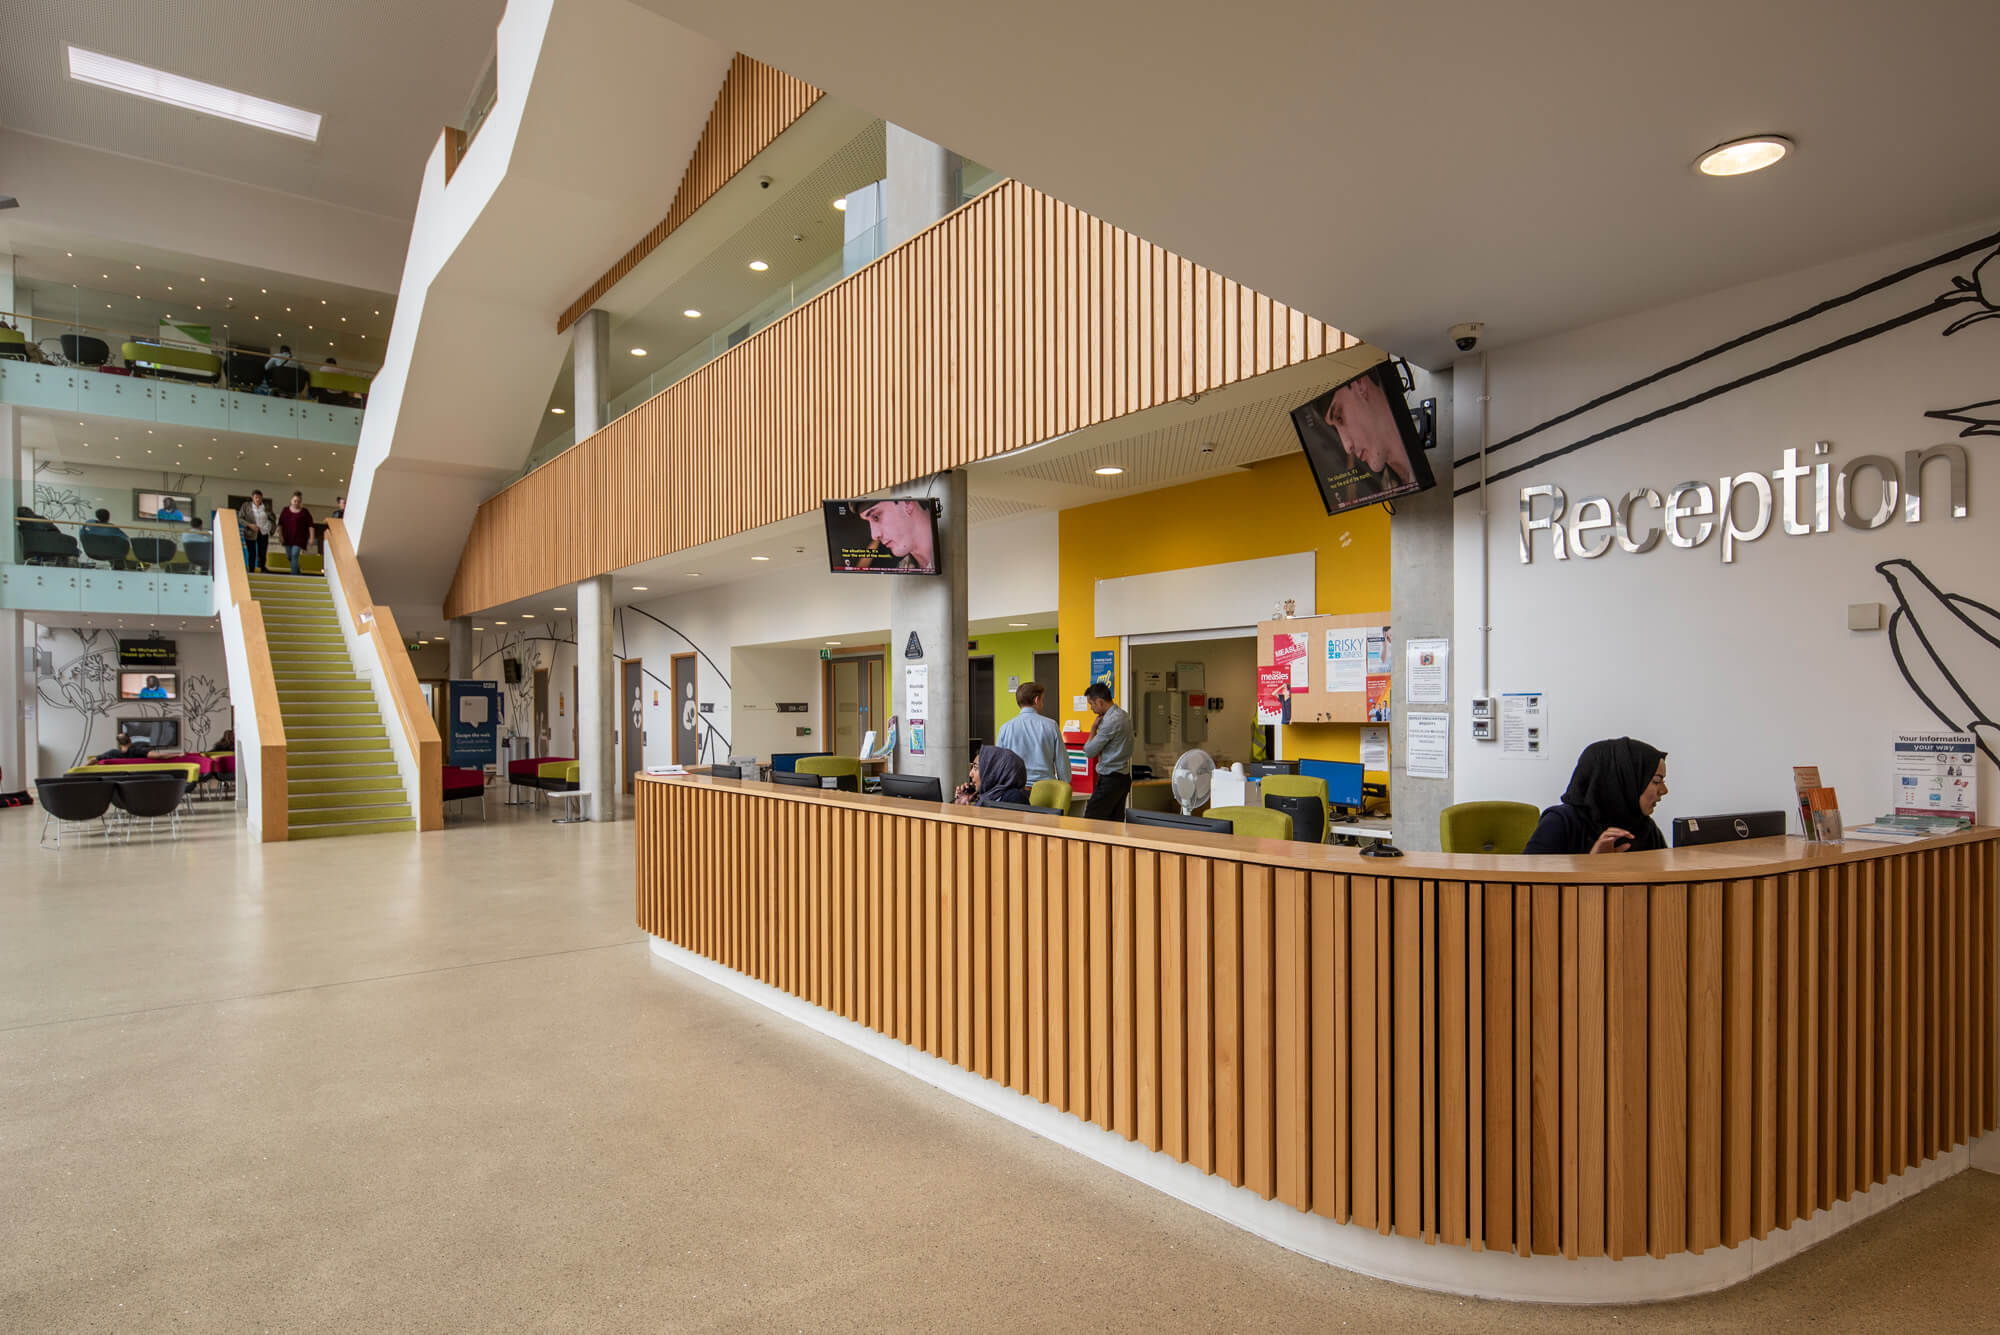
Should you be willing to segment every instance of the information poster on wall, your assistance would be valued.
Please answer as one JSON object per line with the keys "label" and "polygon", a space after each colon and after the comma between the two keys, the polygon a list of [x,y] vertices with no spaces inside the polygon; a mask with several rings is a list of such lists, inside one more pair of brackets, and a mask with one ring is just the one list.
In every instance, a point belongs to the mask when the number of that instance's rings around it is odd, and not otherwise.
{"label": "information poster on wall", "polygon": [[1503,693],[1501,700],[1500,738],[1502,755],[1535,758],[1546,757],[1547,723],[1547,704],[1544,696],[1539,692]]}
{"label": "information poster on wall", "polygon": [[1388,723],[1392,714],[1391,701],[1391,678],[1387,676],[1368,676],[1366,680],[1366,718],[1369,723]]}
{"label": "information poster on wall", "polygon": [[928,718],[928,664],[907,664],[905,668],[905,713],[915,719]]}
{"label": "information poster on wall", "polygon": [[1278,632],[1273,637],[1274,666],[1285,669],[1288,675],[1288,685],[1292,690],[1301,691],[1309,688],[1310,638],[1308,633]]}
{"label": "information poster on wall", "polygon": [[1390,627],[1385,626],[1378,629],[1369,629],[1367,639],[1367,672],[1370,676],[1391,674],[1392,668],[1390,660],[1391,648]]}
{"label": "information poster on wall", "polygon": [[1407,647],[1406,701],[1411,704],[1428,703],[1448,703],[1448,676],[1449,640],[1442,638],[1409,640]]}
{"label": "information poster on wall", "polygon": [[922,755],[926,753],[926,721],[920,717],[912,717],[909,724],[909,743],[908,750],[910,755]]}
{"label": "information poster on wall", "polygon": [[1260,725],[1290,724],[1291,680],[1291,669],[1284,666],[1260,666],[1257,670],[1257,720]]}
{"label": "information poster on wall", "polygon": [[1092,684],[1101,683],[1113,688],[1115,696],[1116,691],[1115,676],[1115,650],[1092,650],[1090,657],[1090,680]]}
{"label": "information poster on wall", "polygon": [[1370,726],[1361,728],[1360,743],[1360,761],[1365,770],[1384,771],[1389,767],[1389,729],[1385,727]]}
{"label": "information poster on wall", "polygon": [[1976,820],[1976,741],[1972,736],[1948,733],[1897,734],[1894,747],[1895,775],[1894,811],[1897,816],[1949,816],[1971,823]]}
{"label": "information poster on wall", "polygon": [[1445,779],[1449,777],[1449,751],[1450,717],[1449,712],[1410,712],[1406,718],[1406,769],[1409,776],[1415,778]]}
{"label": "information poster on wall", "polygon": [[1326,657],[1325,690],[1330,693],[1351,693],[1365,691],[1367,682],[1367,641],[1371,631],[1364,628],[1330,630],[1326,632]]}

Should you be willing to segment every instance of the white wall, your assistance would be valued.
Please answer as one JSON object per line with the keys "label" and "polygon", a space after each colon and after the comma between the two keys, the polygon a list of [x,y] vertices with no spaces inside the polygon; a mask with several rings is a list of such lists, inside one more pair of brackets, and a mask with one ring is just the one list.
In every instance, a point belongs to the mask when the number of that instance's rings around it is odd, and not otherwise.
{"label": "white wall", "polygon": [[[809,695],[773,694],[772,682],[735,683],[729,664],[740,647],[885,635],[890,623],[886,580],[833,574],[815,566],[792,568],[619,609],[613,649],[621,657],[643,657],[648,675],[646,764],[670,763],[673,720],[666,685],[671,654],[697,651],[698,699],[715,707],[704,719],[713,742],[728,741],[726,751],[704,753],[707,760],[731,754],[770,754],[769,740],[787,742],[780,750],[816,749],[822,738],[816,675]],[[1052,613],[1057,606],[1058,526],[1055,512],[1037,512],[973,526],[969,554],[969,617],[974,620]],[[765,714],[752,719],[743,740],[735,735],[738,706],[767,707],[778,699],[808,699],[816,708],[811,716]],[[808,720],[815,731],[810,739],[797,739],[791,728]],[[794,658],[786,691],[796,691],[799,674]],[[816,664],[816,647],[803,651]],[[657,706],[651,688],[661,687]]]}
{"label": "white wall", "polygon": [[117,640],[144,639],[146,631],[37,627],[36,646],[49,655],[37,670],[37,776],[54,776],[114,746],[119,717],[169,717],[181,719],[183,744],[187,750],[212,746],[232,724],[229,678],[219,631],[165,633],[177,643],[182,700],[171,703],[119,701]]}
{"label": "white wall", "polygon": [[[803,648],[736,648],[731,655],[731,688],[729,704],[731,713],[730,754],[763,757],[782,752],[824,749],[828,739],[821,707],[821,663],[816,650]],[[779,702],[803,702],[809,706],[808,713],[778,713],[776,707]],[[798,736],[797,728],[811,728],[808,736]]]}
{"label": "white wall", "polygon": [[[1849,604],[1898,604],[1879,562],[1909,560],[1945,592],[2000,607],[2000,427],[1971,436],[1927,413],[1980,404],[1985,418],[2000,417],[2000,318],[1944,332],[1953,321],[2000,302],[2000,258],[1973,281],[1974,266],[1996,250],[1992,224],[1735,289],[1490,354],[1491,439],[1494,443],[1683,360],[1984,237],[1985,244],[1855,300],[1793,323],[1488,456],[1495,473],[1925,307],[1943,295],[1961,298],[1917,318],[1490,484],[1491,689],[1547,692],[1551,755],[1544,760],[1503,757],[1497,744],[1471,742],[1465,701],[1480,693],[1481,549],[1477,495],[1457,500],[1454,756],[1457,800],[1504,797],[1547,805],[1558,798],[1579,749],[1599,736],[1636,735],[1668,750],[1670,794],[1658,817],[1790,806],[1790,766],[1817,763],[1851,823],[1889,808],[1891,743],[1897,730],[1943,730],[1898,669],[1889,633],[1847,630]],[[1833,468],[1866,453],[1903,463],[1904,452],[1955,441],[1969,455],[1970,519],[1951,519],[1942,464],[1925,472],[1925,519],[1862,532],[1833,519],[1831,531],[1786,536],[1781,503],[1764,537],[1741,543],[1725,565],[1717,535],[1698,547],[1554,560],[1546,534],[1536,534],[1533,564],[1520,562],[1518,511],[1524,485],[1560,485],[1573,509],[1582,498],[1679,483],[1780,468],[1788,446],[1811,463],[1815,441],[1830,441]],[[1932,600],[1915,611],[1987,719],[2000,719],[2000,651]],[[2000,814],[2000,783],[1990,759],[1980,770],[1982,819]],[[1459,421],[1462,458],[1477,439],[1477,421]],[[1920,665],[1926,690],[1941,693],[1935,668]],[[1919,665],[1929,658],[1907,635],[1902,648]],[[1477,481],[1477,462],[1458,468],[1460,486]],[[1872,509],[1876,488],[1868,482],[1859,508]],[[1955,276],[1985,287],[1957,289]]]}

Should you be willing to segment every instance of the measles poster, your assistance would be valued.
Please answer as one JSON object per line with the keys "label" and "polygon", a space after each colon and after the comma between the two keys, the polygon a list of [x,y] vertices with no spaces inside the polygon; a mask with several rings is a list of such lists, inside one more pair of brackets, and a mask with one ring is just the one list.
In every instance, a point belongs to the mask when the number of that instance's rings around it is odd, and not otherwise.
{"label": "measles poster", "polygon": [[1260,725],[1287,724],[1291,723],[1291,671],[1289,667],[1260,665],[1257,670],[1257,721]]}
{"label": "measles poster", "polygon": [[1276,632],[1273,637],[1274,666],[1287,672],[1287,684],[1293,692],[1309,689],[1309,653],[1310,635],[1306,633]]}

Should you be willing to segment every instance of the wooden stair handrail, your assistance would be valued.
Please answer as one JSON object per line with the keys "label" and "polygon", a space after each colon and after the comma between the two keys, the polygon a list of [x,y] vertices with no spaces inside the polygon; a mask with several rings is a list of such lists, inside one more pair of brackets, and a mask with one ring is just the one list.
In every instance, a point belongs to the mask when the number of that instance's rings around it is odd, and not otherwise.
{"label": "wooden stair handrail", "polygon": [[262,814],[260,839],[263,843],[288,841],[288,748],[262,612],[250,589],[233,512],[215,511],[213,541],[215,578],[225,580],[228,604],[236,609],[240,621],[252,692],[251,709],[256,722],[258,742],[258,777]]}
{"label": "wooden stair handrail", "polygon": [[442,781],[443,747],[433,716],[423,700],[421,688],[390,606],[374,604],[342,519],[328,520],[323,552],[334,571],[353,626],[371,638],[387,673],[398,726],[418,764],[419,779],[416,809],[418,831],[442,829]]}

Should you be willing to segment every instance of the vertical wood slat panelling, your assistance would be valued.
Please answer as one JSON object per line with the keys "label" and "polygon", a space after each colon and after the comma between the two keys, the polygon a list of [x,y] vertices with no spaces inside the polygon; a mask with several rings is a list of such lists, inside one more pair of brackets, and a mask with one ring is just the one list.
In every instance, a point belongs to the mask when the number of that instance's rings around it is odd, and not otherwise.
{"label": "vertical wood slat panelling", "polygon": [[[566,331],[762,151],[824,96],[821,90],[738,52],[733,58],[667,214],[558,317],[557,333]],[[450,154],[447,130],[447,180],[455,164]]]}
{"label": "vertical wood slat panelling", "polygon": [[[1278,337],[1295,313],[1012,180],[995,188],[481,503],[444,605],[448,616],[460,615],[814,511],[825,496],[858,495],[1033,444],[1056,435],[1298,363],[1291,339]],[[1185,387],[1146,371],[1156,341],[1207,339],[1215,353]],[[1196,290],[1212,292],[1209,304],[1128,301],[1153,264],[1184,265]],[[775,402],[813,402],[806,440],[778,433],[767,406]],[[1061,326],[1055,337],[1023,320],[1000,317],[1023,303],[1049,306]],[[1317,321],[1305,321],[1324,357],[1354,346],[1356,341]],[[677,485],[645,485],[651,460]],[[1263,320],[1225,318],[1237,310],[1269,313]],[[574,533],[571,516],[594,516]]]}
{"label": "vertical wood slat panelling", "polygon": [[1893,850],[1859,861],[1747,880],[1641,885],[1516,884],[1379,877],[886,811],[713,784],[641,781],[636,910],[643,929],[1270,1199],[1386,1233],[1537,1255],[1664,1256],[1758,1238],[1995,1126],[1995,845]]}

